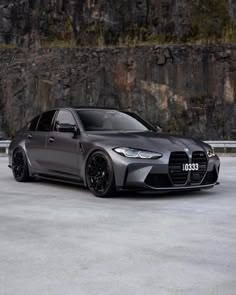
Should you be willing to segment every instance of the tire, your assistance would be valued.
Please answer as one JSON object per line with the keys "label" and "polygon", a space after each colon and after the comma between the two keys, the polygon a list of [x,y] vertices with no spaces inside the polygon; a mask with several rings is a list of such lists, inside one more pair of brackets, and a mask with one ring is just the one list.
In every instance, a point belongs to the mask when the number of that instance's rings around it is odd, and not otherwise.
{"label": "tire", "polygon": [[106,198],[114,196],[116,191],[115,188],[115,182],[113,169],[111,160],[107,154],[101,151],[97,151],[92,154],[89,158],[87,162],[85,171],[86,183],[89,189],[95,196],[103,198]]}
{"label": "tire", "polygon": [[16,148],[14,152],[13,151],[12,162],[12,167],[13,175],[16,181],[19,182],[28,182],[32,180],[33,179],[29,176],[29,172],[28,165],[25,153],[23,149],[21,148]]}

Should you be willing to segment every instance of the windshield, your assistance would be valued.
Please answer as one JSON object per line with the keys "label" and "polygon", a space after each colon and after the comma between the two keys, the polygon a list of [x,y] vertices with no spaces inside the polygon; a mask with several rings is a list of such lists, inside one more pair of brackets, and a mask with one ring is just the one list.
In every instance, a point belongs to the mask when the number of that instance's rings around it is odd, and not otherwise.
{"label": "windshield", "polygon": [[80,119],[86,131],[149,131],[148,127],[143,123],[134,117],[126,113],[114,110],[77,110]]}

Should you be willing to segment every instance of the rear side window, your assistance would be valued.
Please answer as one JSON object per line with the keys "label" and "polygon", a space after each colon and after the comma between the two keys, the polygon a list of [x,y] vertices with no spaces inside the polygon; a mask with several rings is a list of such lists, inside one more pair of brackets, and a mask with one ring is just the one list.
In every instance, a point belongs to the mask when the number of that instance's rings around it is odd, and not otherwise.
{"label": "rear side window", "polygon": [[40,117],[40,115],[36,117],[30,122],[29,127],[29,131],[35,131]]}
{"label": "rear side window", "polygon": [[53,111],[50,111],[43,113],[40,119],[37,129],[37,131],[42,131],[46,132],[51,131],[52,122],[56,111],[55,110],[51,110]]}

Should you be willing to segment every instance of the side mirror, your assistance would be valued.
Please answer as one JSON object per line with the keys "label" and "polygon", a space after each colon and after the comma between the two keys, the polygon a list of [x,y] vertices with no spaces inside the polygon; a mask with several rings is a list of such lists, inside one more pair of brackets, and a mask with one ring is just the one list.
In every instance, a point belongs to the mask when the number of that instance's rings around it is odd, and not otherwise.
{"label": "side mirror", "polygon": [[69,133],[78,134],[78,129],[75,125],[67,124],[56,124],[56,131],[60,132]]}

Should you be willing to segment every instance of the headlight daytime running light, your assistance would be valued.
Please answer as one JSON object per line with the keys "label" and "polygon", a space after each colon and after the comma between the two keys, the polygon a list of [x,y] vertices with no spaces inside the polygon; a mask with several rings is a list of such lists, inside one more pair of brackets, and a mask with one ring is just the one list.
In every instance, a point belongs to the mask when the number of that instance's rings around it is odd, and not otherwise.
{"label": "headlight daytime running light", "polygon": [[215,156],[216,156],[215,152],[213,147],[210,147],[210,148],[207,152],[209,158],[211,158]]}
{"label": "headlight daytime running light", "polygon": [[149,151],[137,149],[132,148],[120,147],[119,147],[114,149],[115,152],[125,157],[130,158],[148,159],[158,159],[162,157],[163,155],[160,153]]}

